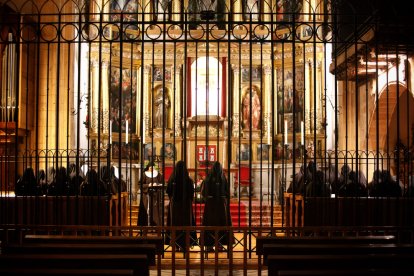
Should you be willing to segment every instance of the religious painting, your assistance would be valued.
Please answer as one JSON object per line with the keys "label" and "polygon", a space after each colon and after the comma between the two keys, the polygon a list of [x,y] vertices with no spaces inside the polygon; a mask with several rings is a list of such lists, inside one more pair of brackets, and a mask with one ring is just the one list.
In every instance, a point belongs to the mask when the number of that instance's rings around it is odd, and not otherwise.
{"label": "religious painting", "polygon": [[156,146],[151,143],[147,144],[145,144],[144,149],[144,160],[148,160],[151,161],[155,159],[156,151]]}
{"label": "religious painting", "polygon": [[259,20],[260,10],[260,0],[243,0],[242,4],[243,8],[244,19],[247,20],[257,21]]}
{"label": "religious painting", "polygon": [[164,147],[161,148],[160,156],[161,155],[162,157],[163,155],[166,160],[174,160],[176,153],[176,149],[174,144],[170,143],[165,143]]}
{"label": "religious painting", "polygon": [[236,147],[236,160],[239,161],[248,161],[250,158],[250,154],[251,148],[250,150],[250,145],[246,143],[243,143],[239,146],[241,147]]}
{"label": "religious painting", "polygon": [[[158,81],[162,82],[165,79],[166,82],[171,82],[171,70],[166,68],[163,70],[162,67],[154,67],[153,72],[153,79],[154,81]],[[164,73],[162,72],[164,71]]]}
{"label": "religious painting", "polygon": [[123,68],[121,73],[121,69],[117,67],[111,67],[110,86],[110,120],[112,120],[112,129],[113,133],[119,132],[126,133],[128,129],[128,134],[135,134],[136,130],[135,128],[136,122],[136,105],[137,83],[137,71],[127,68]]}
{"label": "religious painting", "polygon": [[270,145],[266,144],[257,144],[257,148],[256,157],[257,161],[268,161],[270,156],[269,152],[270,150]]}
{"label": "religious painting", "polygon": [[293,20],[298,21],[301,19],[301,15],[303,6],[302,1],[304,0],[277,0],[276,3],[276,20],[278,21],[293,22]]}
{"label": "religious painting", "polygon": [[[125,34],[124,38],[130,38],[132,39],[137,37],[136,31],[138,28],[138,0],[111,0],[110,7],[110,11],[111,21],[119,27],[121,26],[121,20],[124,29],[121,31]],[[114,27],[112,34],[112,39],[119,39],[120,35],[119,34],[119,28]]]}
{"label": "religious painting", "polygon": [[303,25],[302,30],[302,35],[301,37],[305,39],[308,39],[312,37],[313,33],[313,29],[312,27],[307,25]]}
{"label": "religious painting", "polygon": [[[284,120],[287,120],[289,125],[289,131],[295,130],[295,132],[300,131],[300,122],[303,121],[304,100],[304,76],[303,65],[299,65],[295,67],[295,74],[293,74],[292,68],[285,69],[284,73],[280,68],[277,72],[277,95],[278,115],[278,119],[279,133],[281,133]],[[293,113],[295,113],[295,121],[293,121]]]}
{"label": "religious painting", "polygon": [[242,125],[243,129],[248,130],[257,130],[260,128],[261,108],[261,104],[260,99],[259,90],[256,86],[252,86],[252,88],[246,90],[242,99]]}
{"label": "religious painting", "polygon": [[135,160],[139,159],[139,146],[138,142],[135,142],[126,144],[123,142],[121,143],[117,142],[113,142],[112,145],[112,159],[119,159],[119,154],[121,154],[121,159],[131,160]]}
{"label": "religious painting", "polygon": [[249,83],[250,81],[253,82],[260,82],[261,80],[261,68],[259,67],[252,67],[250,72],[250,68],[242,68],[241,72],[242,74],[242,82]]}

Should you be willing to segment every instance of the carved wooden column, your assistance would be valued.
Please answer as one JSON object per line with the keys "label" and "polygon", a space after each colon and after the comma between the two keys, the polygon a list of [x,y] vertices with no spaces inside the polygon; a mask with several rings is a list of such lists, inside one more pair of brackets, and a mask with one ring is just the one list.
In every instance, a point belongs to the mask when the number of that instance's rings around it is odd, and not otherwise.
{"label": "carved wooden column", "polygon": [[[171,69],[174,72],[173,89],[175,89],[175,94],[174,103],[175,107],[174,114],[174,131],[175,129],[174,135],[177,137],[181,136],[181,112],[180,114],[181,108],[181,96],[180,98],[181,92],[181,66],[183,65],[177,65],[176,67]],[[174,97],[174,92],[170,95]]]}
{"label": "carved wooden column", "polygon": [[235,65],[232,66],[233,70],[233,81],[234,79],[233,86],[233,127],[232,134],[233,132],[233,137],[239,137],[240,133],[240,81],[240,67]]}
{"label": "carved wooden column", "polygon": [[99,105],[99,91],[100,87],[99,80],[99,70],[101,69],[97,60],[93,60],[92,63],[92,78],[91,101],[92,105],[90,111],[91,109],[91,127],[92,131],[96,133],[98,131],[98,127]]}
{"label": "carved wooden column", "polygon": [[264,92],[263,99],[268,99],[264,102],[263,107],[264,111],[263,115],[264,119],[263,125],[264,123],[264,136],[267,140],[267,143],[270,144],[271,136],[271,121],[272,116],[271,103],[273,100],[273,96],[271,92],[272,85],[271,81],[272,83],[271,77],[272,69],[270,65],[265,65],[263,66],[264,76]]}
{"label": "carved wooden column", "polygon": [[312,111],[311,105],[311,101],[313,97],[311,92],[312,90],[312,79],[311,81],[312,75],[311,73],[312,69],[312,64],[311,60],[309,60],[305,62],[305,80],[304,85],[305,85],[304,89],[305,103],[305,110],[304,110],[306,118],[306,123],[305,123],[307,131],[305,131],[307,135],[308,134],[310,133],[312,121],[311,120],[311,109]]}
{"label": "carved wooden column", "polygon": [[104,61],[102,64],[102,80],[101,87],[102,91],[101,95],[102,99],[102,111],[103,115],[102,117],[103,129],[103,133],[109,134],[109,113],[110,115],[109,109],[109,105],[110,91],[108,86],[109,82],[108,76],[109,76],[108,66],[108,62]]}
{"label": "carved wooden column", "polygon": [[144,127],[144,132],[146,136],[148,134],[149,126],[149,97],[151,94],[150,79],[150,75],[152,71],[150,65],[145,65],[143,69],[144,69],[143,82],[143,101]]}

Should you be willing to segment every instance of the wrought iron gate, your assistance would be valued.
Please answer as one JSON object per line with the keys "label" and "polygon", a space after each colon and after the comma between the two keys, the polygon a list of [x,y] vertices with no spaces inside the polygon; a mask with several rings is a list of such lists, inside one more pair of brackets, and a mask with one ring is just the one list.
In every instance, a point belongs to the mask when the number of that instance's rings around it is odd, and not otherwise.
{"label": "wrought iron gate", "polygon": [[[2,203],[3,223],[78,224],[87,215],[66,209],[49,221],[39,209],[13,214],[4,213],[19,199],[29,202],[31,197],[45,198],[55,204],[64,198],[78,207],[84,194],[113,202],[110,209],[91,208],[89,216],[110,216],[109,220],[88,222],[112,225],[138,225],[135,210],[147,195],[140,181],[145,175],[144,169],[150,161],[160,172],[161,226],[165,226],[168,200],[165,188],[177,162],[183,159],[195,184],[193,212],[197,223],[201,224],[204,205],[200,190],[203,179],[210,173],[212,164],[217,161],[222,164],[227,181],[227,201],[234,227],[264,227],[338,224],[338,217],[332,222],[302,219],[306,198],[362,198],[411,198],[413,187],[413,154],[414,136],[412,78],[412,38],[408,35],[412,26],[408,11],[390,3],[397,14],[387,13],[382,1],[368,4],[355,1],[190,0],[182,1],[113,0],[109,1],[78,0],[73,1],[1,1],[1,77],[0,150]],[[304,205],[297,205],[295,198],[304,196]],[[294,198],[287,213],[286,200],[290,201],[290,193]]]}

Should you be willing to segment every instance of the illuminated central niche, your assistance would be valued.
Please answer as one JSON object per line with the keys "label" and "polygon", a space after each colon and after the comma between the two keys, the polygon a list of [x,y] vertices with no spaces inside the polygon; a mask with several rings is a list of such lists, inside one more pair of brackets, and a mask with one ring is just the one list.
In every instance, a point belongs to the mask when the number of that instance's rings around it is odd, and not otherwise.
{"label": "illuminated central niche", "polygon": [[221,97],[222,89],[221,85],[222,69],[221,64],[215,57],[200,57],[192,63],[191,68],[192,106],[191,114],[196,115],[220,115],[221,105]]}

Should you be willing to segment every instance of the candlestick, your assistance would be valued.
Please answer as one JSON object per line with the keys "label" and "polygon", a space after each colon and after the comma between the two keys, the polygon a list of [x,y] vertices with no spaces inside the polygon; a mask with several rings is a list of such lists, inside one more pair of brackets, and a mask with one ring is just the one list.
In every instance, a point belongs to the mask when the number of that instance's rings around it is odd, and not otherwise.
{"label": "candlestick", "polygon": [[305,122],[301,121],[301,145],[304,145],[304,123]]}
{"label": "candlestick", "polygon": [[145,142],[146,130],[145,119],[143,119],[143,125],[142,138],[142,142],[145,146]]}
{"label": "candlestick", "polygon": [[287,120],[284,121],[284,126],[285,140],[285,145],[289,144],[288,143],[287,130]]}
{"label": "candlestick", "polygon": [[111,119],[110,124],[110,128],[109,133],[110,131],[109,136],[109,143],[111,146],[112,142],[112,123],[113,123]]}
{"label": "candlestick", "polygon": [[271,122],[270,119],[269,119],[267,127],[267,135],[268,133],[267,138],[267,144],[269,144],[270,146],[271,142],[270,140],[271,138],[271,132],[270,134],[271,130],[271,125],[270,127]]}
{"label": "candlestick", "polygon": [[129,125],[128,124],[128,120],[126,120],[126,144],[128,144],[128,131]]}

